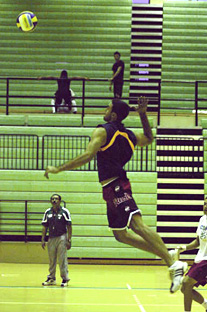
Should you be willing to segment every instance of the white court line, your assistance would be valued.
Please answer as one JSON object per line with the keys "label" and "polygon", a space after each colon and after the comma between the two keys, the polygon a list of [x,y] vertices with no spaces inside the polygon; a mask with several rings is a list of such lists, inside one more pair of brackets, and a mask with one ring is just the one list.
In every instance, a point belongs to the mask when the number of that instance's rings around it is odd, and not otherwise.
{"label": "white court line", "polygon": [[[141,303],[135,294],[133,294],[133,297],[136,302],[136,303],[138,306],[141,312],[146,312],[146,311]],[[132,290],[131,286],[128,284],[126,284],[128,289],[131,290]]]}
{"label": "white court line", "polygon": [[136,302],[139,307],[141,312],[146,312],[144,308],[140,302],[136,295],[133,295],[134,298]]}
{"label": "white court line", "polygon": [[131,286],[128,284],[126,284],[128,289],[131,290]]}

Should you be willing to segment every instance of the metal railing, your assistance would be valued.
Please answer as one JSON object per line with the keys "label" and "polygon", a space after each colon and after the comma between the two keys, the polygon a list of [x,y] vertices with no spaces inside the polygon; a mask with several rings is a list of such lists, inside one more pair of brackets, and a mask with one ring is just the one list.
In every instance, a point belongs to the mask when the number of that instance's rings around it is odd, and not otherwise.
{"label": "metal railing", "polygon": [[[26,135],[22,134],[16,135],[8,135],[0,134],[0,169],[23,170],[44,170],[49,165],[58,166],[74,158],[82,153],[86,148],[90,140],[89,136],[46,135],[42,137],[42,145],[39,146],[40,137],[33,135]],[[131,159],[125,167],[126,170],[131,172],[142,171],[156,171],[156,140],[151,145],[142,148],[137,146]],[[97,162],[95,157],[91,162],[81,167],[73,170],[93,171],[97,171]]]}
{"label": "metal railing", "polygon": [[[8,240],[9,241],[22,241],[26,242],[30,240],[31,241],[40,241],[39,238],[41,235],[41,223],[44,213],[47,208],[51,207],[50,201],[44,200],[0,200],[0,240],[4,241]],[[8,205],[17,204],[20,206],[14,211],[10,208],[6,208],[5,203],[10,203]],[[45,208],[41,211],[37,208],[41,203],[45,203]],[[66,202],[62,201],[60,205],[66,207]],[[34,208],[34,204],[38,204],[36,208]],[[28,206],[33,205],[31,208]]]}
{"label": "metal railing", "polygon": [[[0,169],[15,170],[43,170],[49,165],[58,166],[68,161],[73,159],[84,152],[90,140],[90,136],[62,135],[46,135],[40,138],[36,135],[12,134],[0,134]],[[145,147],[136,146],[132,158],[125,166],[125,170],[131,172],[140,172],[171,171],[181,172],[182,170],[190,172],[201,172],[203,167],[204,155],[203,151],[205,147],[205,138],[196,139],[192,137],[167,137],[157,136],[151,144]],[[97,162],[96,157],[88,163],[81,167],[73,170],[90,171],[97,171]],[[42,138],[42,144],[38,143]]]}
{"label": "metal railing", "polygon": [[[70,135],[72,136],[62,135],[44,135],[42,141],[42,169],[46,168],[49,165],[58,166],[76,157],[85,151],[88,144],[90,140],[89,136],[76,136]],[[81,167],[75,170],[79,170],[88,171],[95,170],[95,161],[94,160]]]}
{"label": "metal railing", "polygon": [[[0,95],[0,98],[5,98],[6,100],[5,106],[4,104],[0,104],[0,106],[5,107],[6,109],[6,115],[9,115],[9,108],[12,107],[55,107],[55,105],[47,104],[16,104],[12,104],[10,103],[10,99],[19,99],[23,98],[32,99],[36,98],[37,99],[54,99],[54,96],[45,96],[23,95],[25,94],[19,95],[11,95],[11,86],[10,82],[13,81],[38,81],[42,83],[43,82],[50,81],[48,80],[54,81],[54,79],[41,80],[37,78],[12,77],[6,78],[0,77],[0,80],[5,80],[6,82],[6,94],[4,95]],[[83,123],[83,119],[85,115],[85,108],[104,108],[108,105],[106,104],[101,106],[99,105],[85,105],[85,100],[90,99],[90,100],[103,99],[109,100],[113,98],[112,96],[108,97],[97,97],[86,96],[86,80],[82,79],[77,79],[74,81],[80,81],[82,84],[81,93],[82,91],[82,96],[75,96],[71,98],[75,99],[79,99],[83,100],[81,106],[77,106],[77,107],[81,107],[82,111],[82,125]],[[105,82],[109,83],[109,79],[91,79],[88,81],[93,82]],[[126,100],[132,99],[134,98],[124,97],[121,99]],[[129,82],[130,80],[125,78],[124,82]]]}
{"label": "metal railing", "polygon": [[[192,110],[192,107],[173,107],[173,103],[170,107],[162,107],[160,103],[165,101],[178,102],[180,101],[193,103],[193,108],[195,111],[195,125],[198,126],[198,113],[199,109],[206,109],[207,111],[207,106],[200,106],[199,103],[202,102],[207,101],[207,98],[203,98],[199,96],[199,84],[203,83],[206,84],[207,82],[206,80],[189,81],[164,80],[158,80],[157,87],[157,97],[152,97],[144,91],[136,90],[137,97],[122,97],[123,100],[129,100],[129,103],[136,103],[137,98],[139,96],[144,95],[149,98],[149,111],[153,111],[157,112],[157,122],[160,126],[160,118],[162,109],[169,110],[188,110],[188,109]],[[16,77],[2,78],[1,76],[0,80],[5,80],[5,95],[0,95],[0,98],[5,98],[6,100],[5,104],[0,104],[0,107],[5,107],[6,111],[6,115],[9,115],[9,107],[49,107],[53,107],[49,104],[12,104],[10,103],[10,99],[17,99],[26,98],[30,99],[34,98],[39,99],[51,99],[55,96],[41,96],[27,95],[23,94],[21,95],[17,95],[11,94],[11,81],[31,81],[38,81],[38,78],[28,78]],[[163,83],[181,83],[194,85],[194,98],[181,98],[177,99],[169,98],[163,98],[161,90]],[[92,100],[104,99],[109,100],[114,97],[108,97],[86,96],[87,84],[85,80],[79,79],[82,84],[82,96],[75,96],[74,99],[81,99],[82,103],[79,107],[81,107],[82,111],[81,113],[82,117],[82,125],[84,120],[85,112],[85,108],[103,108],[107,105],[86,105],[85,101],[89,99]],[[133,78],[131,79],[125,79],[124,82],[136,82],[139,88],[139,83],[149,85],[149,82],[139,81]],[[89,82],[99,82],[108,83],[108,79],[90,79]],[[47,80],[41,80],[42,82]]]}
{"label": "metal railing", "polygon": [[[158,125],[160,125],[160,119],[161,111],[162,109],[169,110],[177,110],[175,111],[189,110],[193,111],[195,114],[195,126],[198,126],[198,117],[199,109],[203,109],[207,111],[207,104],[203,106],[198,105],[201,102],[207,102],[207,98],[206,98],[199,96],[199,85],[202,84],[207,84],[207,80],[195,80],[191,81],[179,80],[161,80],[160,83],[160,101],[157,121],[158,119]],[[188,86],[192,84],[192,88],[194,88],[194,97],[190,96],[187,98],[182,97],[180,98],[171,98],[173,97],[168,98],[164,98],[162,94],[161,89],[162,88],[164,84],[168,84],[170,83],[171,85],[178,84],[183,84]],[[173,102],[180,102],[193,103],[193,107],[181,107],[183,106],[177,107],[173,106]],[[163,107],[161,106],[161,102],[165,102],[163,101],[169,101],[172,103],[170,107]]]}
{"label": "metal railing", "polygon": [[0,134],[0,169],[5,169],[36,170],[38,169],[39,149],[39,137],[36,135],[14,134]]}

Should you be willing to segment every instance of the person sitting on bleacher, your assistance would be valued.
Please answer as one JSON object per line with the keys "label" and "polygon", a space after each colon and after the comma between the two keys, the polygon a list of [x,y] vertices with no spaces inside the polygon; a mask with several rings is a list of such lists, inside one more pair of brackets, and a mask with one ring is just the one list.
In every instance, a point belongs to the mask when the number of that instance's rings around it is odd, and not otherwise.
{"label": "person sitting on bleacher", "polygon": [[42,80],[57,80],[58,85],[58,89],[55,94],[55,112],[59,112],[63,99],[65,103],[65,105],[68,109],[69,113],[71,111],[72,103],[72,98],[71,100],[72,95],[70,87],[70,84],[71,80],[77,80],[82,79],[87,80],[90,78],[84,77],[78,77],[80,76],[74,77],[68,77],[68,74],[66,70],[63,70],[61,73],[59,78],[57,77],[50,76],[48,77],[40,77],[37,79]]}
{"label": "person sitting on bleacher", "polygon": [[[77,106],[75,98],[74,100],[75,94],[72,89],[69,89],[70,93],[71,91],[71,95],[72,99],[71,97],[72,108],[71,110],[73,114],[76,114],[77,112]],[[65,100],[63,99],[58,109],[58,112],[66,112],[64,111],[68,112],[67,106],[66,108],[65,105]],[[55,102],[55,101],[53,98],[51,101],[52,108],[52,112],[55,113],[56,113]]]}

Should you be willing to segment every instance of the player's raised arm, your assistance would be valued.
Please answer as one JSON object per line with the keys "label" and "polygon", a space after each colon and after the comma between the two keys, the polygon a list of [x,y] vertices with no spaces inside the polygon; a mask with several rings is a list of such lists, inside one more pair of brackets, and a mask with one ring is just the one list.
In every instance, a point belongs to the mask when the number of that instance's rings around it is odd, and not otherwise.
{"label": "player's raised arm", "polygon": [[106,143],[106,130],[103,128],[96,128],[93,133],[90,141],[85,151],[85,152],[73,159],[60,166],[56,167],[52,166],[49,166],[46,168],[44,176],[49,179],[49,173],[57,174],[58,173],[62,171],[65,171],[74,169],[80,167],[85,164],[91,161],[95,155],[96,155],[100,148],[100,147]]}
{"label": "player's raised arm", "polygon": [[153,136],[151,128],[146,114],[147,110],[148,99],[145,97],[141,97],[139,98],[138,99],[138,106],[134,107],[134,111],[137,111],[139,114],[142,124],[144,133],[142,134],[137,134],[135,133],[137,140],[137,145],[142,147],[151,144],[153,140]]}
{"label": "player's raised arm", "polygon": [[73,77],[68,77],[68,79],[75,80],[80,80],[81,79],[86,80],[90,80],[90,78],[88,77],[79,76],[75,76]]}
{"label": "player's raised arm", "polygon": [[47,77],[39,77],[36,79],[41,80],[57,80],[58,78],[59,77],[49,76]]}

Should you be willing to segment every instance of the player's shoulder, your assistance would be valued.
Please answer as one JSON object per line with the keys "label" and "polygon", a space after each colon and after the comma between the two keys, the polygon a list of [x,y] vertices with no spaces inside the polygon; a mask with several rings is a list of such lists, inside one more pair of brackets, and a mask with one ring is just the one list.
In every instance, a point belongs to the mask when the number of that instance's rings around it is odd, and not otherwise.
{"label": "player's shoulder", "polygon": [[101,124],[99,125],[94,129],[92,134],[92,138],[95,137],[99,136],[98,137],[106,136],[107,129],[104,124]]}
{"label": "player's shoulder", "polygon": [[199,222],[202,223],[207,220],[205,219],[207,218],[206,215],[204,215],[200,218]]}
{"label": "player's shoulder", "polygon": [[71,222],[71,217],[70,213],[68,209],[64,207],[60,207],[62,208],[62,215],[64,216],[65,220]]}
{"label": "player's shoulder", "polygon": [[199,220],[199,225],[206,225],[206,220],[207,216],[205,215],[203,215]]}
{"label": "player's shoulder", "polygon": [[45,214],[47,214],[51,212],[52,210],[51,206],[49,209],[48,207],[45,211]]}
{"label": "player's shoulder", "polygon": [[131,130],[127,128],[126,131],[126,132],[131,140],[133,141],[134,145],[136,145],[138,141],[138,139],[136,133],[135,133]]}
{"label": "player's shoulder", "polygon": [[61,207],[63,212],[66,212],[70,214],[69,210],[67,208],[63,207]]}

